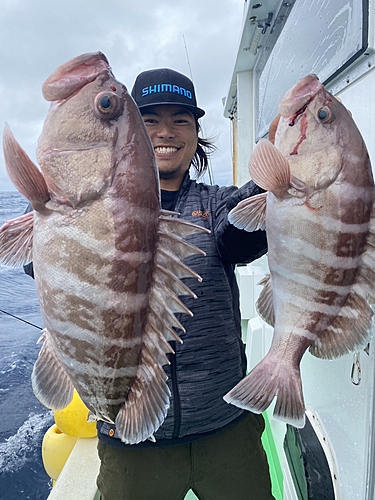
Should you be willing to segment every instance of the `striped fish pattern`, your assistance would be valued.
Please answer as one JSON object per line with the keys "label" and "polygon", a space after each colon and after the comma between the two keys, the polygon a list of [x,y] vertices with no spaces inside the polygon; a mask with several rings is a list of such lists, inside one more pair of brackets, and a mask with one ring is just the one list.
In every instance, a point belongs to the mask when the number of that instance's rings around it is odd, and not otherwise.
{"label": "striped fish pattern", "polygon": [[374,185],[369,157],[363,140],[350,114],[341,103],[326,90],[315,75],[308,75],[295,85],[285,96],[279,105],[280,118],[275,137],[275,146],[267,140],[260,140],[251,158],[249,168],[253,181],[268,192],[240,203],[229,215],[232,223],[251,232],[266,223],[270,274],[262,280],[263,289],[257,302],[258,314],[275,329],[271,347],[264,359],[236,386],[223,398],[228,402],[258,413],[263,412],[277,396],[273,416],[297,427],[304,427],[305,407],[300,374],[300,362],[307,349],[317,357],[331,359],[365,346],[369,338],[373,314],[370,306],[375,300],[375,252]]}
{"label": "striped fish pattern", "polygon": [[68,405],[75,389],[96,418],[115,424],[119,435],[124,442],[132,444],[150,439],[163,422],[169,406],[170,395],[163,366],[169,363],[167,354],[173,352],[169,340],[181,341],[175,329],[183,329],[174,313],[192,314],[177,296],[194,295],[180,279],[187,277],[201,278],[182,262],[187,256],[204,253],[186,241],[184,237],[208,230],[179,219],[172,213],[160,209],[159,183],[153,148],[138,108],[124,86],[115,79],[105,56],[99,52],[80,56],[59,67],[43,85],[43,95],[51,104],[38,144],[37,157],[41,172],[33,163],[15,140],[7,126],[4,131],[4,152],[8,174],[14,185],[31,203],[33,212],[6,223],[0,230],[0,260],[4,265],[19,266],[32,259],[37,290],[45,326],[41,339],[42,346],[32,374],[32,385],[36,396],[47,407],[56,410]]}

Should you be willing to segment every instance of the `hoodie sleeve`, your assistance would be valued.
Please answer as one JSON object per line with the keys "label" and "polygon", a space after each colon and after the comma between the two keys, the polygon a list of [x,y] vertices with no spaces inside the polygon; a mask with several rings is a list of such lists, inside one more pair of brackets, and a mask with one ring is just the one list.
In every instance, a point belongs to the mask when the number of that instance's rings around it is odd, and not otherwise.
{"label": "hoodie sleeve", "polygon": [[235,264],[248,263],[264,255],[267,251],[267,243],[266,232],[261,230],[250,232],[235,228],[228,220],[228,213],[241,201],[247,198],[265,192],[251,180],[240,188],[231,187],[223,188],[218,191],[218,200],[216,214],[216,242],[219,253],[222,259]]}

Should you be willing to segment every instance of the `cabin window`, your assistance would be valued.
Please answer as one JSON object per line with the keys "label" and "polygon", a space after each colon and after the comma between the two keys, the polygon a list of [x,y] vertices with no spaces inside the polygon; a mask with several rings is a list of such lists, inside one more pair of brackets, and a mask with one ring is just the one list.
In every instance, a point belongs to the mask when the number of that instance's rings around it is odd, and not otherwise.
{"label": "cabin window", "polygon": [[277,105],[286,92],[301,78],[310,73],[316,73],[322,83],[327,84],[365,53],[368,45],[368,0],[322,0],[318,2],[309,0],[296,0],[294,5],[277,40],[270,36],[267,45],[261,49],[263,57],[259,57],[255,70],[256,141],[267,134],[269,124],[277,112]]}

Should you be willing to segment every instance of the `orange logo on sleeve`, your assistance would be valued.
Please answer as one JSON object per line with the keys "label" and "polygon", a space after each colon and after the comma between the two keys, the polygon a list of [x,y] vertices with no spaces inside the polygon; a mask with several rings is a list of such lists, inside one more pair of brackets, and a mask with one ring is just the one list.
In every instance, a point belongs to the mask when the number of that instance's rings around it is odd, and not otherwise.
{"label": "orange logo on sleeve", "polygon": [[207,219],[207,218],[209,215],[209,211],[202,212],[202,210],[196,210],[198,211],[193,211],[192,214],[193,217],[199,217],[199,216],[203,218],[203,219]]}

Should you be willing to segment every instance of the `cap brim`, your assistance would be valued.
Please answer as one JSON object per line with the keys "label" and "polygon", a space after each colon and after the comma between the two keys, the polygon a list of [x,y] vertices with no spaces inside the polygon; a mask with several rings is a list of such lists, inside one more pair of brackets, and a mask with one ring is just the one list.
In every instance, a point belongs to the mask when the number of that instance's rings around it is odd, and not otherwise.
{"label": "cap brim", "polygon": [[147,109],[155,106],[164,105],[171,105],[180,106],[186,108],[198,119],[204,116],[206,112],[202,109],[195,106],[191,106],[184,103],[167,101],[163,102],[160,102],[138,106],[141,112]]}

